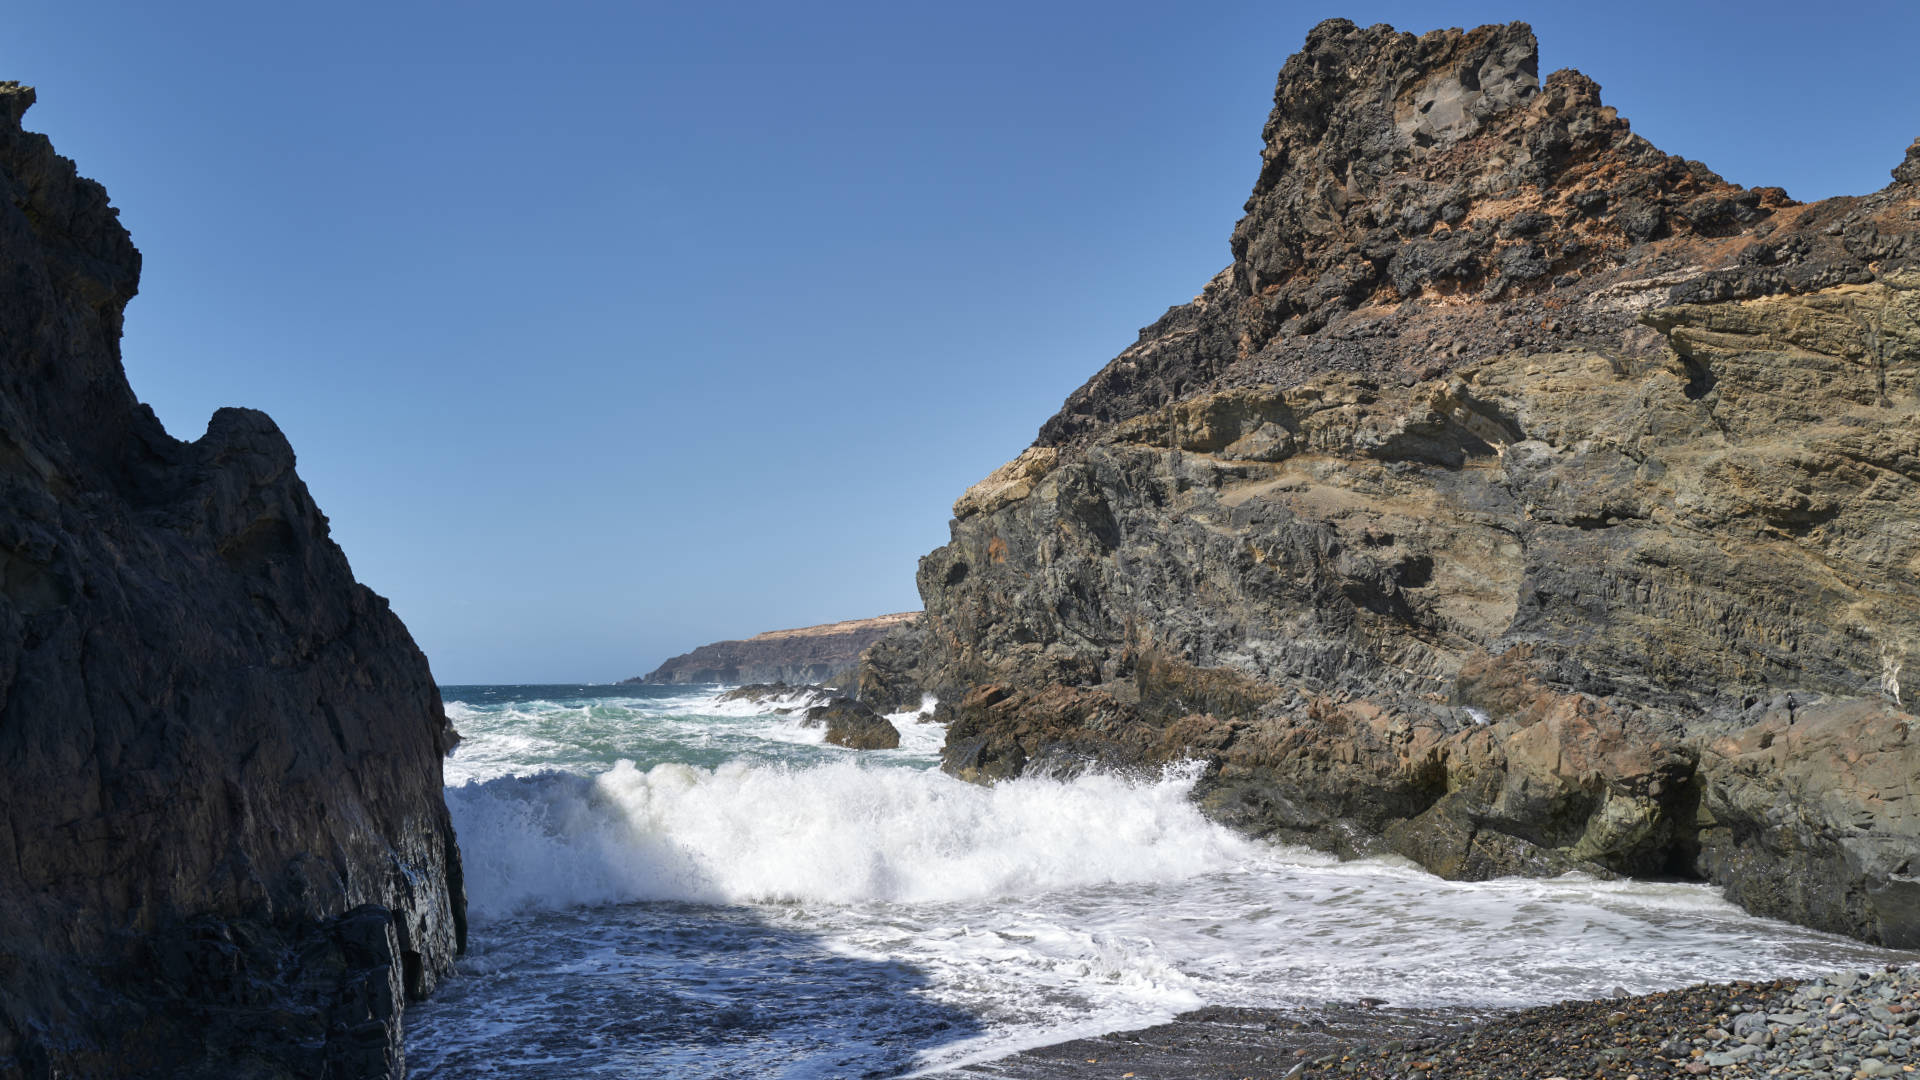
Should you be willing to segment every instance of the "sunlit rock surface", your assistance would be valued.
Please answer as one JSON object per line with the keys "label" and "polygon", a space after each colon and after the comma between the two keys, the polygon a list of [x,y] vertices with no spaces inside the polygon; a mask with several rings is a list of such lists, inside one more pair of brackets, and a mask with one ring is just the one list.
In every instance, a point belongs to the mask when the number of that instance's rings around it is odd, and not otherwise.
{"label": "sunlit rock surface", "polygon": [[1280,73],[1261,175],[1231,242],[1233,263],[1073,394],[1031,447],[956,502],[951,542],[921,561],[925,620],[873,646],[860,682],[875,700],[935,692],[949,725],[947,768],[986,781],[1028,772],[1200,758],[1210,765],[1198,795],[1212,812],[1249,830],[1345,853],[1400,852],[1449,877],[1587,872],[1711,879],[1752,910],[1889,944],[1920,946],[1920,750],[1911,713],[1920,654],[1920,142],[1880,193],[1800,205],[1778,189],[1743,189],[1632,134],[1583,74],[1538,74],[1534,37],[1524,24],[1412,35],[1323,22]]}
{"label": "sunlit rock surface", "polygon": [[870,618],[760,633],[748,639],[714,642],[666,660],[652,672],[625,682],[654,684],[759,683],[815,684],[836,682],[856,671],[861,653],[888,632],[913,621],[918,613],[899,613]]}

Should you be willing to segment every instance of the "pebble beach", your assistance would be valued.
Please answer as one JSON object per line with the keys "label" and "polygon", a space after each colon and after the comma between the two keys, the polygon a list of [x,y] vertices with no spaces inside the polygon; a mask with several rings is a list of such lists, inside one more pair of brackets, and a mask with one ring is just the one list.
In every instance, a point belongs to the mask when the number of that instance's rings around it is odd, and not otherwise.
{"label": "pebble beach", "polygon": [[1870,1078],[1911,1074],[1916,1070],[1913,1042],[1920,1010],[1920,968],[1908,967],[1865,972],[1843,972],[1817,981],[1709,984],[1656,994],[1560,1004],[1531,1009],[1452,1032],[1407,1041],[1361,1042],[1301,1062],[1299,1077],[1446,1077],[1524,1080],[1553,1077],[1628,1080],[1673,1076]]}
{"label": "pebble beach", "polygon": [[1801,1077],[1843,1080],[1905,1076],[1920,1071],[1920,966],[1839,972],[1819,980],[1732,981],[1648,994],[1564,1002],[1489,1016],[1458,1010],[1407,1009],[1348,1002],[1306,1012],[1212,1007],[1155,1027],[1057,1044],[960,1070],[961,1075],[1009,1080],[1442,1080],[1650,1080],[1673,1077],[1746,1078]]}

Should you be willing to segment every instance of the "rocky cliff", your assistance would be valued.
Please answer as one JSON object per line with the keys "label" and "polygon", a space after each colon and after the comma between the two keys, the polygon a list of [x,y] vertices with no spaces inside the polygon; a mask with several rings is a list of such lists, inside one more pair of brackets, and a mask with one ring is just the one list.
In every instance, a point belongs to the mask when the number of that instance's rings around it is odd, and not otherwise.
{"label": "rocky cliff", "polygon": [[299,477],[287,442],[264,414],[223,408],[196,442],[177,442],[132,394],[119,359],[123,311],[136,289],[141,260],[102,189],[20,124],[34,91],[9,82],[0,88],[0,549],[0,926],[0,1077],[398,1077],[402,1000],[429,992],[464,942],[464,903],[458,854],[442,795],[441,762],[451,735],[426,662],[384,600],[358,584]]}
{"label": "rocky cliff", "polygon": [[861,684],[876,704],[926,688],[948,703],[947,768],[972,778],[1199,757],[1210,765],[1197,795],[1212,812],[1255,832],[1349,854],[1397,851],[1451,878],[1569,870],[1714,881],[1748,909],[1889,944],[1920,946],[1920,746],[1910,708],[1920,645],[1920,142],[1883,192],[1802,205],[1778,189],[1743,189],[1634,135],[1583,74],[1538,75],[1535,39],[1524,24],[1413,35],[1335,20],[1319,25],[1279,75],[1260,175],[1231,241],[1232,264],[1074,393],[1030,448],[959,498],[948,544],[921,561],[925,621],[873,647]]}
{"label": "rocky cliff", "polygon": [[918,613],[899,613],[884,616],[761,633],[748,639],[713,642],[668,660],[650,673],[623,682],[654,684],[752,683],[821,684],[838,682],[856,671],[861,653],[884,635],[913,621]]}

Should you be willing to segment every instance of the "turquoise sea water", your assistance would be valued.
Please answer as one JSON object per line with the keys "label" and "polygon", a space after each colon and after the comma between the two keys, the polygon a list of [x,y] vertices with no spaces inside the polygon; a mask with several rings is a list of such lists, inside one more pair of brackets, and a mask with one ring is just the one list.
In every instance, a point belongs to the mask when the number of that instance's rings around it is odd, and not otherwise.
{"label": "turquoise sea water", "polygon": [[1142,778],[1025,779],[987,788],[963,784],[936,770],[942,730],[912,714],[899,715],[900,750],[854,752],[826,745],[793,714],[717,700],[717,687],[494,686],[443,688],[451,718],[466,738],[447,763],[448,798],[464,854],[472,925],[470,954],[436,997],[408,1009],[408,1062],[416,1077],[879,1077],[931,1072],[1082,1034],[1146,1025],[1207,1003],[1295,1007],[1373,995],[1397,1004],[1504,1006],[1718,979],[1821,972],[1842,966],[1913,958],[1740,913],[1706,886],[1563,879],[1452,883],[1398,861],[1337,862],[1312,852],[1251,841],[1206,822],[1190,806],[1191,769]]}

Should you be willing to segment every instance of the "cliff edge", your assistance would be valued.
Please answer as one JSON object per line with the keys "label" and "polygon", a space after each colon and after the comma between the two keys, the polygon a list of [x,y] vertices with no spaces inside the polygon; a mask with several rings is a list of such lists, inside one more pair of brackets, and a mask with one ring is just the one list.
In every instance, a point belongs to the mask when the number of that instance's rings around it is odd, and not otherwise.
{"label": "cliff edge", "polygon": [[427,663],[385,601],[357,583],[294,468],[294,453],[266,415],[222,408],[197,442],[175,441],[130,390],[119,357],[123,309],[136,291],[141,260],[103,190],[20,122],[35,92],[14,82],[0,86],[0,473],[0,811],[0,1077],[400,1077],[403,999],[428,993],[464,944],[464,893],[440,769],[451,736]]}
{"label": "cliff edge", "polygon": [[1920,750],[1911,709],[1920,648],[1920,142],[1881,192],[1802,205],[1777,188],[1744,189],[1635,135],[1577,71],[1538,76],[1536,40],[1523,23],[1413,35],[1329,20],[1280,71],[1259,178],[1231,240],[1231,265],[1071,395],[1031,447],[958,499],[949,542],[920,563],[924,622],[873,647],[861,683],[876,701],[925,689],[945,701],[947,769],[974,779],[1200,758],[1209,768],[1195,795],[1211,813],[1250,831],[1351,855],[1396,851],[1447,877],[1586,872],[1713,881],[1750,910],[1891,945],[1920,946]]}
{"label": "cliff edge", "polygon": [[898,613],[869,618],[759,633],[748,639],[713,642],[667,660],[652,672],[622,682],[653,684],[821,684],[839,681],[857,670],[862,652],[887,633],[913,623],[919,613]]}

